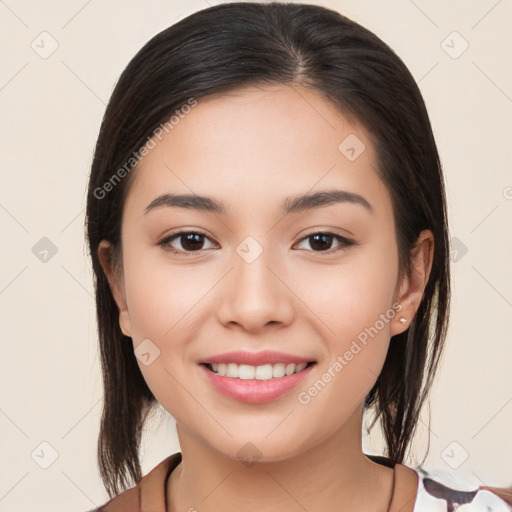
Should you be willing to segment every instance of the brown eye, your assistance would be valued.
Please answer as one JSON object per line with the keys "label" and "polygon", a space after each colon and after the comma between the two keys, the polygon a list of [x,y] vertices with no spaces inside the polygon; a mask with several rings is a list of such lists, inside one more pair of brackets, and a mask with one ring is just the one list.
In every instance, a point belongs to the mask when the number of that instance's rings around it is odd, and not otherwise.
{"label": "brown eye", "polygon": [[[158,245],[171,252],[184,254],[201,251],[204,247],[205,240],[210,240],[206,235],[200,232],[190,231],[181,231],[158,242]],[[175,248],[177,247],[170,245],[177,240],[181,247]]]}
{"label": "brown eye", "polygon": [[[302,239],[301,242],[305,241],[309,241],[309,244],[313,252],[327,252],[331,253],[341,249],[345,249],[355,244],[353,241],[339,235],[333,233],[325,232],[319,232],[307,236]],[[334,250],[330,250],[333,242],[337,242],[340,246]]]}

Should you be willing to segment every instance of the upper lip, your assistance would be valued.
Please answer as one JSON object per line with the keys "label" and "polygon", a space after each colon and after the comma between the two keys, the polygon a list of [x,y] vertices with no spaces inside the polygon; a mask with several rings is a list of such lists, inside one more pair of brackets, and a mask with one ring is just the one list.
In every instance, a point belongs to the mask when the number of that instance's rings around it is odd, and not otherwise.
{"label": "upper lip", "polygon": [[284,363],[288,364],[292,363],[296,364],[307,363],[313,361],[312,359],[282,352],[272,351],[263,351],[254,353],[245,351],[233,351],[209,357],[201,361],[200,364],[224,363],[225,364],[229,363],[242,364],[257,366],[268,364]]}

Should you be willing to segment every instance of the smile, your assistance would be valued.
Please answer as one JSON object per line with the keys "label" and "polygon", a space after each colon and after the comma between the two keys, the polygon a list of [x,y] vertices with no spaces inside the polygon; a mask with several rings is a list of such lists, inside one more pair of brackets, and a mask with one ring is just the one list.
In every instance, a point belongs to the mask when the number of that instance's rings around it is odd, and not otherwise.
{"label": "smile", "polygon": [[292,363],[280,363],[257,366],[229,363],[204,363],[199,366],[208,383],[225,396],[240,402],[251,403],[261,403],[273,401],[283,396],[295,388],[313,371],[317,364],[316,362],[296,364]]}
{"label": "smile", "polygon": [[244,364],[228,363],[214,363],[206,365],[210,370],[218,375],[243,380],[250,380],[254,379],[263,381],[291,375],[302,371],[309,365],[315,364],[313,362],[297,364],[291,363],[286,364],[284,363],[268,364],[256,366]]}

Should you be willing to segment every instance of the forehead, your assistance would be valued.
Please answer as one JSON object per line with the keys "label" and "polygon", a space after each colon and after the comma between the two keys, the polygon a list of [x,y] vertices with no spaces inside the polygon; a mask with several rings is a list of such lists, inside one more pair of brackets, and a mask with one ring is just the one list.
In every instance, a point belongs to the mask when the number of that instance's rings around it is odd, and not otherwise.
{"label": "forehead", "polygon": [[269,85],[262,87],[249,87],[231,92],[199,99],[196,106],[187,109],[174,118],[172,129],[159,138],[153,137],[154,146],[142,159],[137,168],[125,208],[142,213],[148,203],[158,195],[167,192],[197,194],[217,197],[224,203],[259,209],[280,206],[282,197],[335,187],[371,196],[380,202],[390,198],[377,175],[373,149],[365,131],[360,125],[348,120],[346,116],[318,91],[297,86]]}

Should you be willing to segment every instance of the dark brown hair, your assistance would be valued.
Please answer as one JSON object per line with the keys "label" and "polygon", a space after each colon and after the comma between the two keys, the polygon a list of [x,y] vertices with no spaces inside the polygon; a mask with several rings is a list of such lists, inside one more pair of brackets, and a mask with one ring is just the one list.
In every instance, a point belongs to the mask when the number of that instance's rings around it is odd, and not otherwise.
{"label": "dark brown hair", "polygon": [[378,172],[391,194],[396,227],[400,275],[406,275],[411,269],[410,252],[421,230],[431,229],[435,242],[431,273],[419,308],[407,331],[393,337],[381,374],[365,400],[365,407],[373,407],[382,424],[387,444],[387,456],[394,462],[402,462],[418,422],[419,414],[437,368],[447,329],[450,289],[448,238],[444,185],[439,158],[426,108],[416,83],[401,59],[372,32],[332,10],[313,5],[274,2],[266,4],[240,2],[217,5],[194,13],[156,35],[136,54],[119,78],[105,112],[95,150],[88,189],[86,227],[95,279],[96,304],[104,391],[104,401],[98,445],[98,458],[101,477],[111,497],[141,479],[139,449],[141,433],[148,413],[157,402],[139,370],[132,347],[120,330],[118,309],[98,257],[98,245],[103,238],[112,244],[114,261],[118,270],[122,270],[121,225],[124,201],[136,169],[126,173],[127,162],[136,167],[132,157],[147,141],[154,131],[192,98],[197,99],[250,85],[275,84],[297,84],[320,91],[348,117],[359,122],[369,134],[378,160]]}

